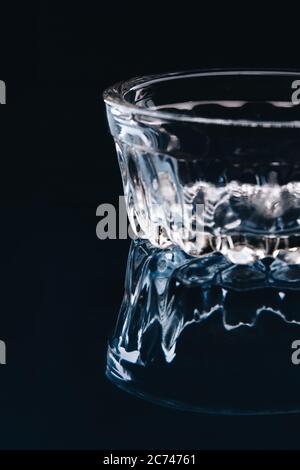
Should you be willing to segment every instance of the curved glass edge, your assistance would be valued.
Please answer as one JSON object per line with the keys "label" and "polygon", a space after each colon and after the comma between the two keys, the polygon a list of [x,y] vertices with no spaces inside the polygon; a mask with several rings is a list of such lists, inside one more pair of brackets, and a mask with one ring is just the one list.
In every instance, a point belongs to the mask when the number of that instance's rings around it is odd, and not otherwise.
{"label": "curved glass edge", "polygon": [[245,69],[207,69],[203,70],[185,71],[141,76],[118,82],[104,90],[102,95],[103,99],[107,106],[114,108],[118,112],[133,115],[138,115],[158,119],[190,123],[211,124],[222,126],[255,127],[264,128],[300,128],[300,120],[286,121],[274,121],[270,120],[262,121],[247,119],[234,119],[212,118],[197,116],[189,116],[182,113],[171,113],[164,110],[148,109],[129,102],[125,99],[125,95],[128,91],[137,89],[143,85],[152,85],[159,82],[177,79],[181,78],[204,77],[248,75],[259,76],[281,76],[300,77],[300,71],[287,69],[257,69],[253,70]]}

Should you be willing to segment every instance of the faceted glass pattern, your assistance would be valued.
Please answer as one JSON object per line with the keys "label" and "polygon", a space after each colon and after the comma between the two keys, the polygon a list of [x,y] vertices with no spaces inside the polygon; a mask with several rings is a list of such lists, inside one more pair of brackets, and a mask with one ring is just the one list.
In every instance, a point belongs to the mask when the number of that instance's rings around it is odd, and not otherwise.
{"label": "faceted glass pattern", "polygon": [[[138,78],[110,87],[104,95],[110,129],[115,141],[130,223],[138,238],[132,244],[126,276],[125,294],[118,322],[108,350],[107,376],[118,385],[135,393],[176,407],[205,411],[249,413],[293,411],[300,409],[298,397],[300,377],[291,361],[291,342],[299,336],[300,266],[300,113],[294,90],[300,75],[295,72],[249,71],[221,71],[175,74]],[[279,383],[278,371],[290,390],[289,396]],[[259,392],[253,392],[254,381],[260,381]]]}

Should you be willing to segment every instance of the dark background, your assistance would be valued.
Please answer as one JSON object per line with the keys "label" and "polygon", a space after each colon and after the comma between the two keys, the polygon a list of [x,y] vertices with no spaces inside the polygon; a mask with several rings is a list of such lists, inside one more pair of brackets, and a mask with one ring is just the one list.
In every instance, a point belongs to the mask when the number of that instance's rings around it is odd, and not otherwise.
{"label": "dark background", "polygon": [[1,106],[0,213],[1,219],[0,248],[0,336],[7,344],[7,366],[0,366],[0,449],[238,449],[299,448],[299,416],[247,417],[219,417],[168,410],[136,399],[117,390],[104,377],[106,345],[121,301],[129,241],[101,241],[96,238],[96,207],[103,202],[116,204],[122,189],[113,143],[108,131],[101,94],[105,87],[119,80],[142,74],[206,67],[298,67],[297,34],[287,37],[286,29],[293,31],[287,23],[283,34],[281,21],[270,33],[271,16],[264,19],[257,13],[253,21],[250,8],[243,4],[239,18],[222,11],[219,6],[209,13],[193,1],[177,7],[175,3],[157,3],[109,2],[49,2],[17,2],[1,7],[0,79],[7,82],[7,106]]}

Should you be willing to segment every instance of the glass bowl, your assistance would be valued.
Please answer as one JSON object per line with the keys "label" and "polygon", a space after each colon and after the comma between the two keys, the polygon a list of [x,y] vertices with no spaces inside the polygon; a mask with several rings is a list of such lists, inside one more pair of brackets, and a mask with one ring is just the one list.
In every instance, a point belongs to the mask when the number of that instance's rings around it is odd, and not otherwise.
{"label": "glass bowl", "polygon": [[137,238],[132,242],[127,269],[124,298],[116,328],[108,348],[107,375],[115,383],[128,391],[167,405],[199,411],[230,413],[279,413],[299,410],[300,372],[297,368],[297,339],[300,345],[300,169],[300,112],[298,94],[300,73],[288,71],[250,71],[224,70],[220,71],[203,71],[147,76],[120,83],[107,89],[104,94],[110,130],[115,141],[130,223]]}

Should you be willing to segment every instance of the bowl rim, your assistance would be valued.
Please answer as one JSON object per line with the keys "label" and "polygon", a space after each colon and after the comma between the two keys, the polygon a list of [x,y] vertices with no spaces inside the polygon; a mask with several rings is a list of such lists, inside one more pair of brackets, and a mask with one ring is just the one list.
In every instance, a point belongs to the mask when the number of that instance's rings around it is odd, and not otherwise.
{"label": "bowl rim", "polygon": [[216,69],[203,69],[148,75],[140,76],[118,82],[113,85],[106,88],[103,93],[103,99],[106,104],[111,107],[120,114],[127,113],[167,121],[178,121],[188,123],[211,124],[222,126],[260,127],[267,128],[300,128],[300,120],[283,121],[267,120],[242,119],[212,118],[197,116],[190,116],[179,111],[174,113],[159,109],[142,107],[130,102],[126,100],[124,96],[128,91],[137,89],[147,84],[151,85],[160,82],[183,78],[203,77],[251,75],[255,76],[282,76],[298,78],[300,84],[300,70],[294,69],[258,68],[252,69],[244,68],[220,68]]}

